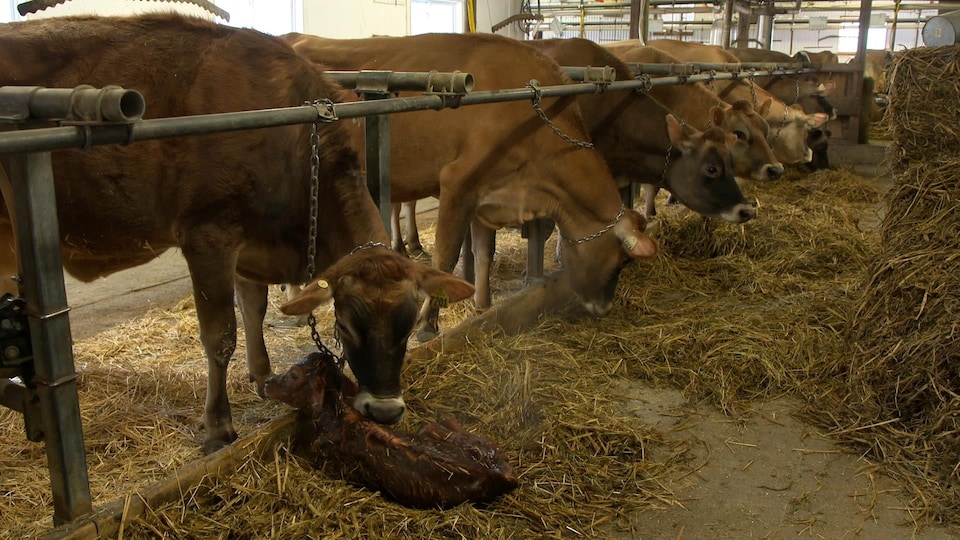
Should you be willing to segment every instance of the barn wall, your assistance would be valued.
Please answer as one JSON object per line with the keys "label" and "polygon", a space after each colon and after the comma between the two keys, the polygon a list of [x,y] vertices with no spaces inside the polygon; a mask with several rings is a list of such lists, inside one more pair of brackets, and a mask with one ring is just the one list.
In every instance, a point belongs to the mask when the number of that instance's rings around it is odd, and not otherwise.
{"label": "barn wall", "polygon": [[[487,33],[491,33],[492,25],[502,21],[511,16],[520,12],[521,0],[477,0],[476,26],[478,32]],[[497,34],[518,39],[523,39],[524,35],[517,26],[516,24],[512,24],[497,32]]]}
{"label": "barn wall", "polygon": [[303,23],[304,33],[333,38],[362,38],[377,35],[403,36],[409,33],[409,4],[407,0],[305,0],[303,4]]}
{"label": "barn wall", "polygon": [[185,4],[165,2],[148,2],[136,0],[73,0],[63,4],[29,15],[26,19],[34,19],[76,15],[95,15],[114,16],[131,15],[156,12],[169,12],[173,11],[210,20],[215,19],[212,14],[192,4]]}

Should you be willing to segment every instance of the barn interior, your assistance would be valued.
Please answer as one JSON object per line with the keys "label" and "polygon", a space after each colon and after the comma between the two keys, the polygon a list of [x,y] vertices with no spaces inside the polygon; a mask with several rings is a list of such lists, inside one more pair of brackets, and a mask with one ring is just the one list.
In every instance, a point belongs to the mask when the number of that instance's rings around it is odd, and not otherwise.
{"label": "barn interior", "polygon": [[[480,312],[467,300],[441,310],[439,339],[411,344],[403,374],[407,411],[399,427],[410,432],[452,413],[468,430],[494,438],[519,475],[519,488],[488,503],[427,510],[406,508],[378,492],[346,481],[334,467],[310,462],[293,450],[295,412],[288,406],[259,397],[245,372],[242,335],[226,381],[240,440],[218,452],[204,457],[201,418],[207,370],[188,270],[179,252],[87,284],[64,275],[85,476],[86,502],[63,512],[47,443],[26,437],[43,422],[8,404],[23,398],[9,363],[0,363],[5,407],[0,407],[0,485],[4,494],[0,538],[208,537],[586,538],[850,537],[939,539],[960,535],[957,346],[957,179],[960,47],[940,29],[960,28],[960,2],[783,1],[537,0],[193,0],[184,2],[35,0],[0,6],[0,22],[85,14],[112,16],[171,9],[226,25],[253,28],[275,36],[292,31],[334,38],[482,32],[518,39],[583,38],[599,43],[667,39],[786,53],[832,51],[837,62],[807,62],[819,75],[845,81],[842,95],[828,96],[838,115],[827,123],[829,168],[791,167],[776,181],[739,180],[744,195],[757,201],[757,218],[737,225],[703,217],[658,195],[658,257],[626,266],[609,316],[586,316],[561,279],[554,234],[539,253],[518,230],[499,230],[492,275],[493,307]],[[280,312],[287,293],[271,287],[264,337],[278,374],[317,348],[310,329]],[[427,198],[416,207],[424,251],[417,260],[429,265],[437,233],[437,202]],[[340,354],[332,307],[315,311],[321,341]],[[531,251],[542,260],[544,279],[527,277]],[[869,51],[885,51],[878,71],[868,60]]]}

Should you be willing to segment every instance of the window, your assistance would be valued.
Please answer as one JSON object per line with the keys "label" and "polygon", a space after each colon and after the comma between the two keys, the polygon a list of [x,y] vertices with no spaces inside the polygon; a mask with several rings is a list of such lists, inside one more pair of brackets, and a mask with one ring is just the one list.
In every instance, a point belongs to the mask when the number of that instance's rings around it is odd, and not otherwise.
{"label": "window", "polygon": [[214,4],[230,13],[230,20],[227,24],[231,26],[252,28],[268,34],[277,35],[303,31],[303,0],[215,0]]}
{"label": "window", "polygon": [[411,20],[410,31],[411,35],[430,33],[462,33],[464,29],[464,17],[463,13],[464,5],[462,0],[411,0]]}

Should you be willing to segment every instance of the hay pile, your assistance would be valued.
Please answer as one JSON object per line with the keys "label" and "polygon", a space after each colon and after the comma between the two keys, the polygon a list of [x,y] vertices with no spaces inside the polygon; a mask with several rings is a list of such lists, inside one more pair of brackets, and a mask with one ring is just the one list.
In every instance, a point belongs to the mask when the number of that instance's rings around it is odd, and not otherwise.
{"label": "hay pile", "polygon": [[914,504],[931,516],[955,523],[960,519],[960,305],[960,123],[960,88],[954,83],[960,75],[960,46],[914,49],[895,55],[888,118],[894,141],[891,147],[894,186],[885,198],[886,214],[882,225],[880,251],[870,267],[868,278],[846,333],[854,349],[848,360],[835,365],[836,373],[849,379],[850,393],[832,396],[841,401],[835,427],[845,438],[865,446],[872,455],[887,462],[899,476],[913,487]]}
{"label": "hay pile", "polygon": [[[404,373],[410,411],[403,423],[408,430],[453,412],[467,428],[495,437],[515,466],[522,484],[515,492],[483,508],[466,505],[445,512],[406,509],[301,464],[282,443],[268,459],[248,462],[234,474],[212,477],[176,502],[124,525],[124,536],[189,538],[304,537],[477,538],[568,537],[609,538],[631,530],[636,510],[681,504],[661,481],[689,465],[689,445],[661,443],[664,435],[623,408],[624,380],[680,387],[691,400],[705,400],[734,415],[750,400],[785,394],[807,397],[841,392],[844,381],[820,375],[840,359],[848,360],[842,333],[868,262],[875,257],[876,234],[867,224],[880,195],[872,185],[847,171],[825,171],[746,188],[761,203],[759,218],[741,226],[718,223],[670,208],[662,209],[661,257],[624,270],[614,311],[603,320],[549,318],[532,331],[517,337],[494,336],[407,366]],[[78,346],[83,413],[97,506],[200,455],[195,419],[200,417],[205,370],[191,306],[187,303],[180,314],[154,313]],[[0,529],[33,535],[49,527],[48,483],[40,478],[0,477],[5,492],[37,491],[28,505],[9,497],[0,516]],[[229,389],[238,427],[245,434],[285,409],[256,399],[240,360],[230,371]],[[20,448],[0,449],[0,466],[19,466],[43,477],[42,449],[22,440],[11,413],[0,411],[0,442],[10,441]],[[280,371],[312,349],[307,330],[278,328],[267,331],[268,345]],[[518,283],[520,265],[502,254],[524,251],[517,234],[498,236],[501,266],[494,274]],[[472,312],[463,304],[442,314],[441,325],[448,328]],[[118,410],[144,411],[125,420]],[[493,289],[500,295],[511,293],[502,283]],[[161,424],[163,416],[173,416],[172,426]],[[98,415],[111,420],[95,424]]]}

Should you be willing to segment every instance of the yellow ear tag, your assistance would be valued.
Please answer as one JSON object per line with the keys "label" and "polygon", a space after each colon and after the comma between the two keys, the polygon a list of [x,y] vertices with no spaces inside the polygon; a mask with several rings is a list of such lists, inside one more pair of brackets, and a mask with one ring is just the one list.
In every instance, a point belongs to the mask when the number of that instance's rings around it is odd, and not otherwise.
{"label": "yellow ear tag", "polygon": [[322,289],[325,289],[329,288],[329,284],[326,280],[322,279],[321,279],[317,281],[317,286]]}
{"label": "yellow ear tag", "polygon": [[438,308],[447,308],[450,302],[448,294],[446,293],[445,289],[441,288],[431,293],[431,307]]}
{"label": "yellow ear tag", "polygon": [[622,242],[623,246],[628,252],[632,252],[633,248],[637,245],[638,241],[639,241],[637,237],[631,235],[625,238]]}

